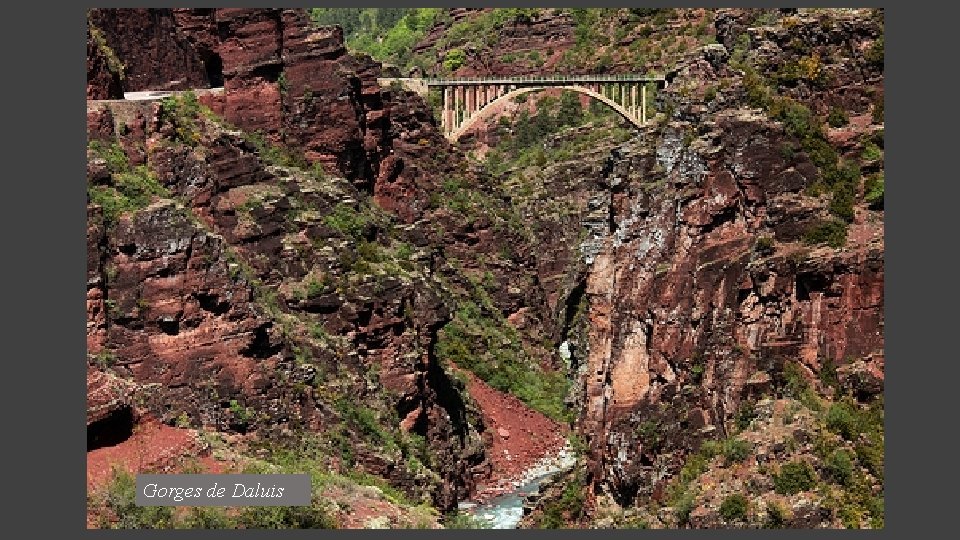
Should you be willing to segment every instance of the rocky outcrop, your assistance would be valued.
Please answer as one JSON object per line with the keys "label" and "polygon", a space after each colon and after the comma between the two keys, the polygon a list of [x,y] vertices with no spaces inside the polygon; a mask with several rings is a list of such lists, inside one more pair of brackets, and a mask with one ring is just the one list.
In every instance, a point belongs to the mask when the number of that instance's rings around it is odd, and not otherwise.
{"label": "rocky outcrop", "polygon": [[[781,195],[802,190],[808,181],[790,171],[803,170],[803,164],[787,163],[770,150],[779,147],[777,129],[762,120],[732,115],[719,118],[700,140],[713,140],[715,145],[683,147],[679,138],[668,131],[653,147],[647,146],[614,166],[613,175],[639,180],[612,201],[614,229],[604,242],[590,270],[586,291],[589,302],[590,332],[584,388],[585,404],[581,430],[592,436],[594,477],[608,479],[624,494],[640,485],[654,486],[657,473],[652,462],[671,445],[683,448],[714,429],[723,434],[727,422],[750,392],[757,372],[776,377],[785,362],[800,361],[812,379],[826,359],[841,365],[883,350],[883,241],[848,247],[845,252],[787,247],[767,257],[754,251],[758,237],[775,225],[766,214],[766,205]],[[645,445],[637,435],[637,424],[654,421],[668,447]]]}
{"label": "rocky outcrop", "polygon": [[[506,76],[531,74],[541,70],[554,70],[563,57],[563,53],[574,45],[576,25],[570,15],[551,9],[541,9],[535,18],[523,17],[506,21],[502,27],[494,29],[495,35],[480,36],[473,34],[467,36],[464,43],[456,42],[448,43],[446,35],[452,25],[480,17],[490,12],[491,8],[479,9],[457,8],[450,10],[449,20],[434,27],[411,51],[415,54],[433,55],[437,70],[442,65],[446,52],[456,47],[465,53],[465,64],[455,72],[455,76],[477,76],[491,74]],[[488,41],[496,39],[495,47],[490,47]]]}
{"label": "rocky outcrop", "polygon": [[161,385],[160,401],[200,423],[224,429],[244,428],[229,410],[230,401],[240,399],[248,406],[301,419],[306,425],[317,424],[310,402],[304,402],[278,386],[276,379],[285,367],[276,327],[253,302],[251,284],[232,273],[224,241],[198,227],[190,219],[186,211],[170,203],[160,203],[119,222],[99,244],[100,264],[90,273],[88,282],[98,285],[102,302],[92,304],[92,317],[100,323],[89,330],[88,341],[102,342],[104,347],[90,351],[94,354],[105,352],[116,358],[112,371],[131,380]]}
{"label": "rocky outcrop", "polygon": [[[779,82],[781,92],[807,104],[817,114],[826,116],[834,106],[845,110],[850,116],[870,114],[874,106],[883,102],[883,9],[859,9],[817,10],[813,9],[777,10],[764,22],[757,22],[758,10],[742,9],[718,10],[715,23],[718,41],[731,51],[739,48],[746,51],[748,60],[759,66],[762,74]],[[750,43],[749,50],[744,47],[743,42]]]}
{"label": "rocky outcrop", "polygon": [[[432,154],[438,149],[450,151],[447,141],[435,130],[436,122],[422,100],[402,90],[381,89],[377,83],[381,66],[367,57],[347,56],[340,27],[316,28],[302,10],[288,9],[220,9],[134,10],[93,10],[92,19],[105,26],[112,41],[127,43],[116,52],[138,83],[129,83],[125,89],[200,87],[215,85],[222,76],[223,96],[203,96],[202,101],[232,124],[248,132],[260,132],[268,142],[290,147],[311,163],[317,163],[352,180],[362,190],[374,193],[378,203],[411,223],[421,216],[437,172],[457,167],[460,157],[435,158]],[[149,41],[147,47],[131,47],[130,29],[145,23],[145,16],[159,20],[157,34],[168,38]],[[146,69],[175,50],[182,52],[159,69]],[[149,70],[151,79],[136,75]]]}
{"label": "rocky outcrop", "polygon": [[180,31],[171,10],[155,8],[125,8],[121,9],[91,9],[88,15],[90,23],[101,31],[107,45],[114,51],[124,67],[123,91],[162,90],[178,90],[210,87],[210,81],[203,60],[192,45]]}
{"label": "rocky outcrop", "polygon": [[95,422],[101,421],[125,408],[132,408],[134,404],[132,398],[136,390],[136,385],[129,381],[90,365],[87,374],[87,425],[89,426]]}
{"label": "rocky outcrop", "polygon": [[113,51],[109,49],[102,35],[97,34],[98,30],[87,27],[87,81],[86,100],[123,99],[122,74],[122,66],[115,57]]}
{"label": "rocky outcrop", "polygon": [[[102,223],[93,205],[88,236],[88,341],[92,354],[112,357],[111,372],[157,389],[147,398],[148,411],[166,422],[183,421],[240,433],[295,429],[323,431],[343,421],[340,395],[361,407],[378,407],[399,419],[392,427],[424,437],[432,453],[432,476],[406,468],[398,451],[356,439],[356,456],[364,469],[448,508],[472,489],[474,476],[484,458],[479,419],[469,415],[458,390],[432,355],[437,332],[449,312],[425,265],[425,238],[406,228],[394,231],[389,218],[358,202],[363,195],[347,180],[266,164],[246,137],[201,117],[194,119],[195,147],[177,142],[187,122],[154,102],[129,112],[123,103],[93,106],[91,115],[130,117],[118,140],[133,164],[139,148],[159,183],[186,206],[162,200],[111,223]],[[92,185],[114,186],[118,179],[103,159],[90,158],[88,176]],[[400,247],[413,250],[411,257],[384,268],[385,257]],[[334,215],[366,223],[355,231],[329,219]]]}

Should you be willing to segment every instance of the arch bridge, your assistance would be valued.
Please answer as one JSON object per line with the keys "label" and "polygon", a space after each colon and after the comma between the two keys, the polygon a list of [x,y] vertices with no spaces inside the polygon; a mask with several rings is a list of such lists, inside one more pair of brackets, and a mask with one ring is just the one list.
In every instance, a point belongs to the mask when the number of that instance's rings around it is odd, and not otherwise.
{"label": "arch bridge", "polygon": [[451,141],[455,141],[495,109],[494,104],[509,100],[518,95],[553,88],[573,91],[587,95],[607,105],[635,126],[640,127],[647,122],[646,94],[648,86],[665,87],[667,83],[664,77],[633,75],[579,75],[567,76],[559,75],[546,77],[502,77],[439,79],[417,78],[385,78],[378,80],[382,86],[397,83],[425,97],[431,88],[439,88],[442,98],[441,124],[445,136]]}

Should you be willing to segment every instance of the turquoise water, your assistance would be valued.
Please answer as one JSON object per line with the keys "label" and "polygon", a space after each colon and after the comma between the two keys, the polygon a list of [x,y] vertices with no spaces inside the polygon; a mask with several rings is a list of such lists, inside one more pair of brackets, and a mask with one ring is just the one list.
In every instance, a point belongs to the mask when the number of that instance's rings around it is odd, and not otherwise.
{"label": "turquoise water", "polygon": [[573,466],[576,461],[576,457],[568,443],[557,452],[546,456],[525,472],[520,483],[512,490],[496,497],[483,504],[469,502],[460,504],[460,509],[478,519],[491,529],[515,529],[523,517],[523,505],[525,497],[532,493],[538,493],[542,483],[559,472],[566,470]]}
{"label": "turquoise water", "polygon": [[523,502],[526,495],[537,491],[541,483],[559,471],[554,471],[535,478],[509,492],[492,499],[487,503],[466,509],[467,512],[486,523],[489,528],[496,529],[515,529],[523,516]]}

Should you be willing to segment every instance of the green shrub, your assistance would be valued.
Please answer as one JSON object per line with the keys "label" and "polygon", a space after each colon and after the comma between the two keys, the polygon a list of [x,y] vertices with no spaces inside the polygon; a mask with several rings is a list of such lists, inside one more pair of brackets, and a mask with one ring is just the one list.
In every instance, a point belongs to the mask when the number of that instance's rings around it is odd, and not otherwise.
{"label": "green shrub", "polygon": [[563,528],[567,522],[580,520],[584,517],[586,497],[586,485],[584,472],[579,470],[574,473],[572,478],[566,483],[559,498],[547,502],[543,508],[543,515],[538,525],[542,528]]}
{"label": "green shrub", "polygon": [[174,139],[191,146],[197,145],[200,138],[200,128],[197,121],[201,114],[202,109],[196,94],[192,90],[168,96],[162,99],[159,114],[160,122],[168,122],[174,127]]}
{"label": "green shrub", "polygon": [[145,165],[141,165],[128,172],[121,172],[113,175],[113,186],[88,186],[88,199],[90,203],[96,204],[102,207],[104,219],[108,224],[114,222],[124,213],[143,208],[150,204],[155,196],[169,197],[169,191],[159,183],[158,178]]}
{"label": "green shrub", "polygon": [[858,411],[856,405],[846,400],[831,404],[824,419],[827,427],[830,431],[843,437],[844,439],[852,441],[857,435],[863,431],[862,422]]}
{"label": "green shrub", "polygon": [[243,510],[237,518],[238,527],[248,529],[332,529],[339,528],[336,520],[320,507],[313,505],[305,506],[248,507]]}
{"label": "green shrub", "polygon": [[823,464],[824,473],[827,479],[844,486],[849,486],[853,478],[854,472],[854,465],[853,460],[849,452],[843,449],[837,449],[829,455]]}
{"label": "green shrub", "polygon": [[774,486],[776,493],[784,495],[791,495],[812,489],[816,482],[813,468],[805,461],[795,461],[784,464],[781,468],[779,473],[774,476]]}
{"label": "green shrub", "polygon": [[872,64],[880,66],[884,65],[884,36],[881,35],[871,46],[864,55],[865,60]]}
{"label": "green shrub", "polygon": [[876,124],[880,124],[884,123],[884,102],[882,99],[874,103],[871,115],[872,122]]}
{"label": "green shrub", "polygon": [[884,175],[882,172],[869,176],[865,181],[864,186],[865,194],[864,198],[871,209],[883,209],[884,203]]}
{"label": "green shrub", "polygon": [[838,128],[849,124],[849,118],[846,112],[843,108],[835,106],[831,108],[827,118],[828,123],[831,127]]}
{"label": "green shrub", "polygon": [[819,222],[804,234],[804,242],[811,245],[820,244],[826,244],[835,248],[840,248],[846,243],[847,231],[848,227],[847,223],[841,220],[833,219]]}
{"label": "green shrub", "polygon": [[740,431],[747,429],[752,422],[757,416],[757,414],[753,402],[745,401],[740,404],[735,417],[735,422],[737,427]]}
{"label": "green shrub", "polygon": [[312,166],[301,153],[285,146],[274,144],[265,137],[262,132],[257,131],[252,133],[245,133],[245,138],[247,142],[254,146],[258,155],[262,161],[270,165],[299,168],[306,171],[312,172],[318,177],[322,178],[326,175],[321,166]]}
{"label": "green shrub", "polygon": [[780,504],[775,501],[770,501],[766,507],[767,515],[764,524],[764,528],[775,529],[779,529],[785,526],[787,519],[787,513],[785,508]]}
{"label": "green shrub", "polygon": [[108,170],[112,173],[118,173],[127,172],[131,169],[126,152],[118,142],[114,142],[109,144],[99,140],[94,140],[89,143],[88,147],[96,156],[105,160]]}
{"label": "green shrub", "polygon": [[834,361],[829,358],[824,358],[821,363],[818,375],[824,387],[828,387],[839,388],[839,380],[837,372],[837,367]]}
{"label": "green shrub", "polygon": [[466,63],[466,53],[461,49],[456,48],[450,50],[445,54],[443,63],[446,70],[450,72],[456,71]]}
{"label": "green shrub", "polygon": [[241,404],[235,399],[229,401],[229,409],[231,412],[233,419],[238,423],[242,425],[247,425],[255,418],[255,411]]}
{"label": "green shrub", "polygon": [[726,464],[729,465],[736,462],[743,462],[749,457],[753,450],[753,445],[747,441],[740,439],[729,439],[724,445],[722,449]]}
{"label": "green shrub", "polygon": [[445,516],[443,520],[443,524],[446,529],[481,529],[488,528],[484,522],[473,516],[467,513],[458,511],[453,511]]}
{"label": "green shrub", "polygon": [[846,183],[838,185],[834,190],[829,207],[830,213],[848,223],[852,222],[855,216],[853,205],[855,197],[855,186],[851,184]]}
{"label": "green shrub", "polygon": [[181,529],[231,529],[237,526],[222,508],[212,507],[191,507],[186,516],[176,524],[176,528]]}
{"label": "green shrub", "polygon": [[112,351],[107,349],[103,349],[97,353],[95,357],[95,362],[98,368],[102,370],[106,370],[116,365],[117,361],[116,354]]}
{"label": "green shrub", "polygon": [[109,46],[103,33],[99,28],[92,24],[88,17],[87,26],[91,36],[93,38],[97,48],[105,58],[108,70],[109,71],[118,75],[121,80],[125,79],[125,66],[120,60],[115,51]]}
{"label": "green shrub", "polygon": [[674,512],[678,522],[678,525],[683,526],[689,521],[689,517],[692,511],[696,506],[696,490],[691,490],[686,492],[673,504]]}
{"label": "green shrub", "polygon": [[346,203],[339,203],[330,214],[326,216],[324,221],[327,226],[355,240],[359,240],[366,232],[372,221],[368,215]]}
{"label": "green shrub", "polygon": [[656,423],[650,420],[645,420],[637,427],[636,432],[637,438],[644,446],[646,450],[654,450],[659,447],[660,443],[662,442],[662,438],[660,434],[659,427]]}
{"label": "green shrub", "polygon": [[872,142],[867,142],[864,146],[863,151],[861,155],[862,160],[869,162],[878,160],[882,158],[883,154],[881,150],[877,145]]}
{"label": "green shrub", "polygon": [[775,248],[774,249],[775,242],[773,237],[767,236],[761,236],[756,239],[754,250],[759,254],[765,256],[769,255],[773,253]]}
{"label": "green shrub", "polygon": [[112,521],[106,516],[102,516],[99,524],[101,528],[116,529],[165,529],[174,527],[174,520],[173,507],[167,506],[139,506],[136,502],[136,480],[134,475],[121,468],[114,468],[111,479],[107,487],[103,500],[105,509],[115,517],[117,521]]}
{"label": "green shrub", "polygon": [[722,518],[727,521],[742,520],[746,518],[748,507],[748,501],[744,495],[738,493],[729,495],[722,502],[719,511]]}
{"label": "green shrub", "polygon": [[345,422],[356,429],[365,437],[378,444],[385,444],[392,441],[392,436],[384,430],[378,419],[375,411],[349,398],[341,397],[336,400],[335,407]]}
{"label": "green shrub", "polygon": [[306,284],[306,296],[309,298],[314,298],[324,293],[328,285],[325,280],[321,280],[312,275],[311,275]]}
{"label": "green shrub", "polygon": [[704,364],[700,363],[696,363],[692,365],[690,370],[691,374],[691,381],[695,384],[699,384],[702,382],[705,370]]}
{"label": "green shrub", "polygon": [[705,102],[710,102],[717,98],[717,90],[716,86],[711,86],[706,89],[704,94],[704,98],[703,98]]}

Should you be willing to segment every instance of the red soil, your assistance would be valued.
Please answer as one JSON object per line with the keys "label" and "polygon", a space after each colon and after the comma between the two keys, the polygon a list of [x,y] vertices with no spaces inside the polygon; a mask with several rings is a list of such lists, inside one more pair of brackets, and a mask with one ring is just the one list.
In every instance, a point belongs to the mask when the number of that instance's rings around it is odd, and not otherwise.
{"label": "red soil", "polygon": [[106,485],[112,476],[112,469],[115,465],[121,467],[134,474],[151,472],[156,473],[181,471],[187,457],[196,457],[196,463],[203,472],[216,473],[222,472],[226,465],[214,459],[204,452],[194,430],[173,427],[154,421],[148,421],[138,425],[131,437],[116,445],[95,449],[87,453],[87,489],[91,493]]}
{"label": "red soil", "polygon": [[479,485],[473,498],[482,502],[512,488],[510,483],[520,478],[522,474],[544,456],[559,451],[566,443],[567,427],[530,408],[516,397],[496,390],[470,372],[459,370],[467,379],[467,389],[470,396],[478,403],[486,428],[487,454],[492,466],[490,478],[485,484]]}

